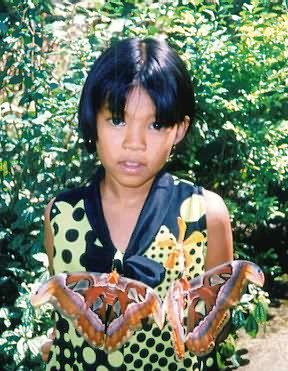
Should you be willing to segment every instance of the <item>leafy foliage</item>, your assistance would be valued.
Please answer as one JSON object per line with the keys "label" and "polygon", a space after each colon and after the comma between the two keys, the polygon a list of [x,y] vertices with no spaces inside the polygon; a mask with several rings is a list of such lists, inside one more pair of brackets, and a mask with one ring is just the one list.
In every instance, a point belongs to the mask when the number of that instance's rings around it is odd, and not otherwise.
{"label": "leafy foliage", "polygon": [[236,342],[237,336],[237,330],[243,327],[249,335],[254,338],[257,334],[259,330],[259,326],[264,325],[264,330],[266,326],[268,305],[270,301],[268,298],[268,294],[261,289],[249,283],[247,293],[243,295],[239,304],[232,312],[232,322],[229,336],[218,347],[216,356],[219,369],[225,369],[228,365],[232,365],[237,368],[241,366],[241,355],[236,352],[237,348]]}
{"label": "leafy foliage", "polygon": [[[288,114],[287,26],[288,18],[286,10],[281,4],[252,0],[249,4],[238,1],[150,1],[140,2],[125,0],[96,1],[94,6],[87,2],[53,2],[41,0],[4,0],[0,6],[0,106],[1,110],[0,123],[1,150],[0,169],[1,192],[0,197],[0,267],[2,274],[0,281],[0,295],[1,301],[0,320],[1,344],[0,361],[9,370],[41,369],[41,362],[33,339],[49,327],[49,312],[34,312],[29,303],[29,297],[36,284],[47,278],[47,262],[37,254],[43,251],[42,215],[47,201],[61,190],[81,184],[89,178],[96,159],[86,153],[77,131],[77,108],[80,91],[89,68],[100,52],[114,40],[128,36],[165,37],[186,61],[195,85],[198,109],[192,132],[182,153],[178,153],[170,165],[171,170],[221,194],[227,203],[233,223],[237,257],[255,261],[265,270],[268,278],[277,276],[288,268],[288,257],[285,242],[287,238],[287,220]],[[255,321],[260,323],[265,316],[261,305],[256,304],[252,317],[243,310],[237,313],[248,332],[255,333]]]}

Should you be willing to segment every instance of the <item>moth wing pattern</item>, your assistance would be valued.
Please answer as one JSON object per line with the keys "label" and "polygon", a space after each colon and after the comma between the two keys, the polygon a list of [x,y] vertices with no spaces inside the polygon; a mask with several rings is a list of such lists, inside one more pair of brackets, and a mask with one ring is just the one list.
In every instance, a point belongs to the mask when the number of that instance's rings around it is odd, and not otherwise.
{"label": "moth wing pattern", "polygon": [[[230,318],[230,310],[237,305],[248,284],[253,283],[262,287],[264,283],[264,275],[260,268],[252,262],[240,260],[235,260],[218,266],[189,281],[189,285],[183,284],[185,277],[180,278],[182,285],[181,309],[177,308],[173,305],[173,301],[179,296],[179,287],[174,282],[168,292],[165,302],[165,310],[167,314],[167,320],[172,331],[172,339],[174,336],[174,346],[176,357],[181,360],[184,356],[183,343],[183,333],[185,334],[184,341],[186,348],[192,353],[198,356],[208,355],[214,348],[216,341]],[[187,319],[186,317],[187,326],[184,326],[183,313],[185,306]],[[175,343],[176,338],[181,339]],[[180,323],[183,328],[179,329]]]}
{"label": "moth wing pattern", "polygon": [[37,306],[49,302],[64,315],[72,320],[76,329],[92,347],[102,348],[108,352],[114,351],[118,348],[132,336],[134,332],[142,327],[142,320],[150,317],[154,319],[158,326],[162,328],[164,320],[162,314],[161,301],[155,291],[148,286],[138,281],[119,276],[117,272],[101,273],[79,272],[81,273],[61,273],[52,277],[43,285],[38,290],[31,298],[32,305]]}
{"label": "moth wing pattern", "polygon": [[121,276],[116,272],[106,273],[81,272],[77,273],[62,273],[52,277],[38,289],[31,299],[32,305],[37,306],[49,302],[64,315],[72,320],[76,329],[86,340],[91,346],[102,348],[107,352],[111,352],[122,346],[133,334],[137,330],[142,328],[142,320],[152,317],[161,330],[166,317],[172,332],[172,340],[176,357],[183,360],[186,349],[198,356],[209,354],[213,349],[218,338],[229,320],[231,309],[237,305],[248,284],[253,283],[261,287],[264,283],[264,274],[256,264],[242,260],[225,263],[216,267],[189,281],[184,273],[178,280],[172,283],[165,297],[163,307],[159,297],[153,289],[141,282]]}

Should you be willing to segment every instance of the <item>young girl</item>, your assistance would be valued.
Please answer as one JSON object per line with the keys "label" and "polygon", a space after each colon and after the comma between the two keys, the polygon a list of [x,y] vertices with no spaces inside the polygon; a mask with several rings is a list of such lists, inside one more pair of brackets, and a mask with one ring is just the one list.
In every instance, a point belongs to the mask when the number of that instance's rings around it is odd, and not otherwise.
{"label": "young girl", "polygon": [[[192,85],[184,63],[165,41],[132,38],[118,42],[107,50],[97,59],[86,80],[81,97],[79,111],[79,124],[88,152],[97,152],[102,165],[97,170],[95,179],[87,186],[62,193],[48,203],[45,214],[45,244],[49,259],[51,275],[66,271],[110,272],[115,267],[124,276],[139,280],[153,287],[163,300],[171,282],[180,276],[176,266],[172,269],[165,268],[165,261],[178,235],[177,217],[181,216],[187,224],[186,238],[192,235],[191,244],[185,247],[192,258],[189,270],[190,279],[206,270],[232,259],[232,239],[228,212],[223,201],[218,195],[168,174],[163,170],[172,150],[186,135],[194,116],[194,97]],[[156,325],[146,325],[131,338],[120,350],[107,354],[101,350],[92,348],[75,330],[70,321],[56,312],[56,336],[48,357],[47,370],[153,370],[204,370],[209,367],[215,370],[216,366],[212,356],[198,358],[186,352],[184,362],[176,361],[167,324],[161,332]],[[171,239],[171,246],[163,247],[162,241]]]}

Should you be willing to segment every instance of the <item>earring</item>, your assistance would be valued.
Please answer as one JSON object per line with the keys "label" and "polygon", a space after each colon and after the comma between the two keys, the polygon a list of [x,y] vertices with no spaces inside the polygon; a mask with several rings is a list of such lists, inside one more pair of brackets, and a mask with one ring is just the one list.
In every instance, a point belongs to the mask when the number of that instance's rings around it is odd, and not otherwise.
{"label": "earring", "polygon": [[169,157],[167,161],[168,162],[172,161],[172,160],[174,156],[174,154],[176,147],[175,143],[172,147]]}

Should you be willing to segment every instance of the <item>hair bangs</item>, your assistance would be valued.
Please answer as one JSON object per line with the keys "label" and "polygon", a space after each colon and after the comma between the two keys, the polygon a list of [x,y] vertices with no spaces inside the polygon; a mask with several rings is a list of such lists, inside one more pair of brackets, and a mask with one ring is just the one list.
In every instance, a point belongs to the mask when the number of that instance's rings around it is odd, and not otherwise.
{"label": "hair bangs", "polygon": [[156,79],[153,75],[151,79],[134,79],[133,83],[128,84],[123,84],[116,80],[111,84],[106,84],[106,88],[102,98],[101,106],[106,105],[112,115],[113,119],[125,121],[125,107],[129,94],[133,89],[142,88],[149,95],[155,106],[156,110],[156,121],[164,127],[169,127],[174,125],[174,124],[183,120],[181,113],[177,107],[177,95],[175,83],[174,81],[168,81],[171,79],[165,79],[158,75]]}
{"label": "hair bangs", "polygon": [[180,121],[175,108],[175,94],[173,94],[173,91],[166,89],[165,84],[162,86],[152,87],[147,84],[146,83],[143,87],[148,94],[152,100],[155,106],[156,110],[156,121],[160,124],[165,127],[169,127],[174,125],[175,123]]}
{"label": "hair bangs", "polygon": [[119,119],[124,121],[124,115],[127,97],[131,89],[132,88],[126,85],[128,84],[119,83],[119,81],[114,81],[111,85],[111,86],[107,92],[105,99],[106,100],[102,103],[107,105],[107,107],[111,113],[113,119],[119,120]]}
{"label": "hair bangs", "polygon": [[104,106],[105,104],[111,113],[113,119],[125,121],[125,109],[128,97],[130,93],[133,89],[142,88],[150,97],[156,108],[156,121],[164,127],[171,127],[182,119],[176,109],[176,97],[172,90],[167,88],[166,83],[162,86],[152,86],[146,82],[142,84],[134,83],[127,86],[116,84],[107,92],[106,99],[102,102]]}
{"label": "hair bangs", "polygon": [[175,80],[166,75],[162,70],[154,70],[154,71],[150,68],[149,74],[144,71],[139,78],[139,84],[148,94],[152,100],[155,106],[156,110],[156,119],[158,123],[165,127],[169,127],[174,125],[177,122],[181,121],[182,118],[177,109],[177,86]]}

